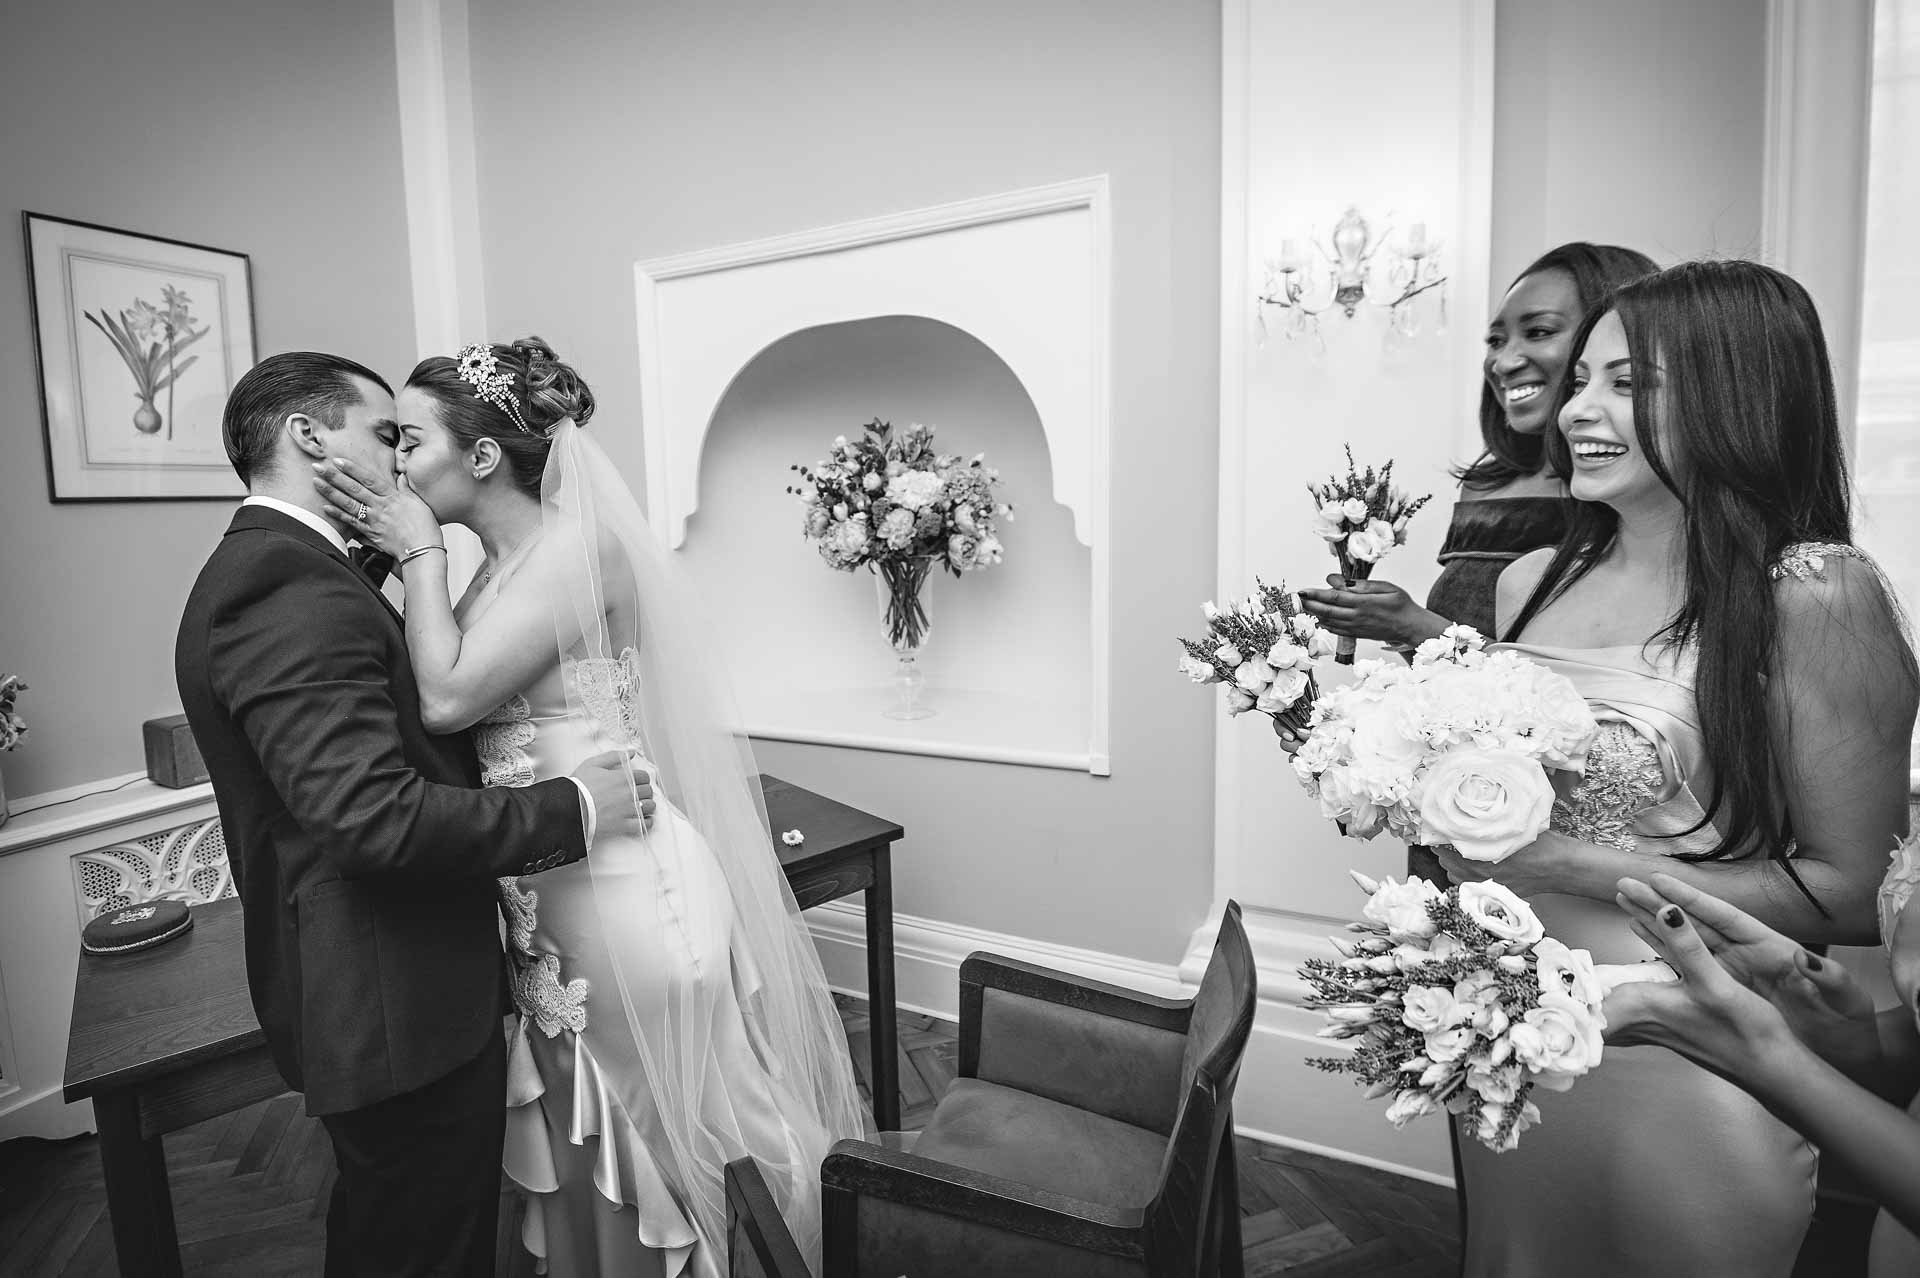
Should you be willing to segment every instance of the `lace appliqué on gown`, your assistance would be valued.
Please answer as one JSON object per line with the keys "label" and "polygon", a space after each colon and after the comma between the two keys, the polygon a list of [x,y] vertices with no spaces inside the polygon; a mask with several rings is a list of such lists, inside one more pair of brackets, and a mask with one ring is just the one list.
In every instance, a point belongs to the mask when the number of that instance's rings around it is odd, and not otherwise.
{"label": "lace appliqu\u00e9 on gown", "polygon": [[638,700],[639,678],[638,655],[634,647],[626,647],[618,658],[581,658],[571,664],[574,686],[585,711],[607,734],[626,745],[639,746],[642,741]]}
{"label": "lace appliqu\u00e9 on gown", "polygon": [[583,1033],[588,1023],[585,1004],[591,988],[583,977],[562,983],[559,957],[532,948],[537,919],[538,892],[521,887],[517,879],[509,877],[497,880],[508,923],[509,956],[512,968],[511,995],[524,1023],[534,1024],[548,1039],[557,1036],[563,1028]]}
{"label": "lace appliqu\u00e9 on gown", "polygon": [[1551,828],[1579,840],[1622,851],[1634,851],[1637,845],[1635,817],[1654,803],[1665,781],[1657,748],[1629,725],[1618,721],[1602,722],[1589,752],[1585,774],[1566,797],[1555,800],[1551,817]]}
{"label": "lace appliqu\u00e9 on gown", "polygon": [[1768,574],[1770,580],[1778,581],[1790,575],[1797,580],[1823,579],[1825,570],[1825,562],[1828,557],[1852,558],[1870,562],[1869,556],[1853,545],[1841,543],[1805,542],[1788,547],[1777,561],[1769,567]]}
{"label": "lace appliqu\u00e9 on gown", "polygon": [[524,696],[516,694],[476,723],[469,732],[481,767],[483,786],[521,788],[534,785],[535,777],[532,760],[525,748],[535,740],[530,704]]}

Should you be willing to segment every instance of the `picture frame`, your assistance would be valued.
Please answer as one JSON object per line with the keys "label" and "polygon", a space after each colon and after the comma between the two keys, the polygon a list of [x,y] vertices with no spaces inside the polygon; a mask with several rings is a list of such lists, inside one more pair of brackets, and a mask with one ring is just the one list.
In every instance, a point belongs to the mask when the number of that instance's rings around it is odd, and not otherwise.
{"label": "picture frame", "polygon": [[250,258],[244,253],[23,211],[31,317],[45,438],[49,495],[52,502],[238,500],[246,494],[226,455],[220,424],[228,393],[257,357]]}

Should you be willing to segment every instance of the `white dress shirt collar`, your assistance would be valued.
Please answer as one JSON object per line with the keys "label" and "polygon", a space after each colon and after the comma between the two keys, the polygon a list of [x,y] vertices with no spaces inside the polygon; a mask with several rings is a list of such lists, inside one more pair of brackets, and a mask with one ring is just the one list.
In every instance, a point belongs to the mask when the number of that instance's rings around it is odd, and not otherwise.
{"label": "white dress shirt collar", "polygon": [[271,509],[295,519],[320,533],[344,555],[347,553],[347,543],[343,534],[322,516],[281,499],[263,495],[250,495],[242,502],[242,506],[260,506]]}

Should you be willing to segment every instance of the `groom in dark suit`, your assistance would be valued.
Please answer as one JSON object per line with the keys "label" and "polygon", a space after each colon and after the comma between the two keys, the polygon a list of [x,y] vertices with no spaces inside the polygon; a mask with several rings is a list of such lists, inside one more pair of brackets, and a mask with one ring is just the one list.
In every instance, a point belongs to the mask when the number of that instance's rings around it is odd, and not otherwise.
{"label": "groom in dark suit", "polygon": [[391,388],[367,368],[334,356],[301,352],[270,356],[240,378],[227,403],[222,429],[229,456],[250,493],[192,588],[176,640],[176,678],[196,742],[209,769],[245,919],[246,958],[253,1001],[278,1069],[330,1133],[339,1172],[328,1215],[327,1276],[492,1274],[504,1126],[506,970],[499,938],[495,877],[539,872],[581,858],[595,833],[637,833],[652,804],[648,779],[619,754],[598,755],[572,777],[485,791],[466,735],[434,736],[423,729],[400,617],[349,558],[343,537],[322,515],[310,463],[337,456],[391,475],[397,429]]}

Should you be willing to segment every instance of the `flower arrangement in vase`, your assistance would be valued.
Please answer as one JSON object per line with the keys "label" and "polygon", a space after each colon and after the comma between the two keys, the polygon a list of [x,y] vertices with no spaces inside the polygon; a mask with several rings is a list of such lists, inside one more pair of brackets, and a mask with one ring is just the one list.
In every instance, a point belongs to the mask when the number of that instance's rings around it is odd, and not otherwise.
{"label": "flower arrangement in vase", "polygon": [[835,569],[850,572],[865,566],[875,573],[884,637],[896,656],[894,702],[884,713],[890,718],[919,719],[935,713],[923,703],[924,673],[917,667],[917,656],[930,634],[930,621],[920,593],[934,568],[943,568],[954,576],[1002,562],[1002,547],[996,532],[997,520],[1012,518],[1012,507],[997,498],[998,472],[979,453],[970,460],[934,451],[934,427],[915,423],[899,429],[875,418],[855,440],[837,436],[827,457],[811,466],[793,464],[801,482],[786,489],[803,500],[805,537],[815,542],[822,558]]}

